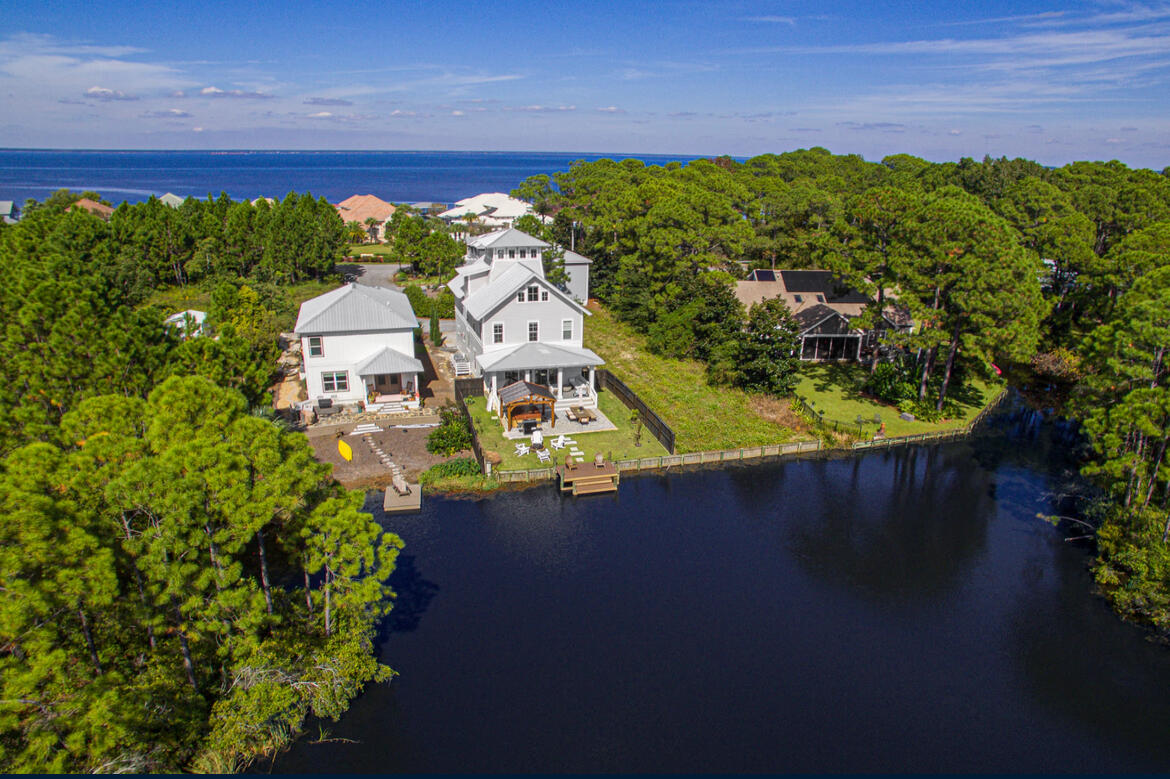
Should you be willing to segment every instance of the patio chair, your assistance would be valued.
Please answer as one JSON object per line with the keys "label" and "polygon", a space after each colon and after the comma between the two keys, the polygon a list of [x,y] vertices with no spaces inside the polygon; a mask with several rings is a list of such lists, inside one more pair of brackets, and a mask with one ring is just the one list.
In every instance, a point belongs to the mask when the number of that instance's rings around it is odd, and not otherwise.
{"label": "patio chair", "polygon": [[544,448],[537,450],[537,455],[540,462],[543,463],[551,462],[551,455],[548,450]]}
{"label": "patio chair", "polygon": [[548,445],[554,449],[562,449],[565,445],[564,437],[565,436],[561,435],[556,438],[549,441]]}
{"label": "patio chair", "polygon": [[515,448],[515,453],[520,456],[527,455],[530,451],[530,447],[526,444],[518,443]]}

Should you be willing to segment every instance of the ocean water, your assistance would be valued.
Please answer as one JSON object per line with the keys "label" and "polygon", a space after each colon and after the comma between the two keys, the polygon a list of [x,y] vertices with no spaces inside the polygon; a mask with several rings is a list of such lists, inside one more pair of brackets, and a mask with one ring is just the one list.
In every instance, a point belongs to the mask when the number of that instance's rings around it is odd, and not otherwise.
{"label": "ocean water", "polygon": [[509,152],[466,152],[388,151],[384,152],[298,151],[83,151],[0,149],[0,198],[21,204],[27,199],[43,200],[59,188],[96,191],[115,204],[122,201],[137,202],[169,192],[182,196],[204,197],[226,192],[231,198],[282,197],[290,191],[309,192],[335,203],[354,194],[373,194],[392,203],[428,201],[448,203],[483,192],[508,192],[530,175],[566,170],[574,160],[621,159],[635,155],[649,164],[691,160],[695,157],[652,155]]}

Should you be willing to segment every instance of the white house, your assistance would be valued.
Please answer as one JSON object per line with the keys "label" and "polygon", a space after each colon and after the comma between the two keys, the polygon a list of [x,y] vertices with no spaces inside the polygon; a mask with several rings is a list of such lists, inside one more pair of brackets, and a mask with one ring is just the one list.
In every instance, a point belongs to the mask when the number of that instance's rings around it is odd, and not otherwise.
{"label": "white house", "polygon": [[[524,233],[510,228],[470,240],[465,261],[448,285],[455,297],[456,345],[482,377],[489,408],[498,410],[500,389],[522,380],[550,388],[558,410],[571,406],[597,407],[595,369],[605,361],[583,345],[583,323],[589,312],[568,293],[549,282],[543,274],[542,255],[551,245]],[[587,297],[588,264],[586,260],[583,291],[582,298]]]}
{"label": "white house", "polygon": [[421,361],[415,357],[414,334],[418,321],[406,296],[400,291],[350,284],[302,303],[295,329],[301,343],[303,364],[308,396],[313,402],[325,397],[340,404],[371,403],[399,403],[408,408],[418,406],[419,379],[424,370]]}
{"label": "white house", "polygon": [[181,337],[185,339],[203,335],[203,326],[207,316],[206,312],[195,310],[186,310],[167,317],[164,321],[165,325],[176,328]]}
{"label": "white house", "polygon": [[[439,214],[440,218],[448,222],[465,221],[468,214],[473,214],[479,224],[491,227],[510,227],[522,216],[534,213],[532,205],[525,201],[514,198],[502,193],[485,193],[457,201],[452,208]],[[548,221],[543,217],[537,217],[543,221]]]}

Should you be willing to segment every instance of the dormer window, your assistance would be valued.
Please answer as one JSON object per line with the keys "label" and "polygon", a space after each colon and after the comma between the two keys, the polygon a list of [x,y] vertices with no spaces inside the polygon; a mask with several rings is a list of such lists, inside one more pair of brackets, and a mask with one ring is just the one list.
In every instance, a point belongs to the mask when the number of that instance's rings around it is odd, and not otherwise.
{"label": "dormer window", "polygon": [[803,299],[802,295],[796,294],[798,295],[794,295],[794,299],[797,304],[803,303]]}
{"label": "dormer window", "polygon": [[824,295],[820,294],[816,294],[816,299],[818,303],[824,303],[825,301]]}
{"label": "dormer window", "polygon": [[[535,302],[539,299],[540,291],[538,286],[532,285],[527,288],[527,300],[530,302]],[[547,299],[547,293],[545,293],[545,299]]]}

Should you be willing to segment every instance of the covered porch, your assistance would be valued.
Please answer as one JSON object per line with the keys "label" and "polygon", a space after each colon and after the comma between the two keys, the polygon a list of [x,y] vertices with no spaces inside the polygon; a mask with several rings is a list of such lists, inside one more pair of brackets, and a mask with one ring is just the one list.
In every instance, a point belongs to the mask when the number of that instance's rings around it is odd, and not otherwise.
{"label": "covered porch", "polygon": [[424,371],[421,361],[416,358],[409,357],[387,346],[357,365],[356,371],[364,384],[368,406],[378,406],[386,404],[398,404],[404,409],[414,409],[419,407],[419,380]]}
{"label": "covered porch", "polygon": [[483,354],[477,357],[483,376],[485,395],[488,399],[488,409],[502,414],[501,390],[518,382],[524,382],[547,388],[554,403],[555,410],[562,411],[573,406],[595,409],[597,405],[596,368],[605,362],[590,350],[531,343],[512,350]]}

